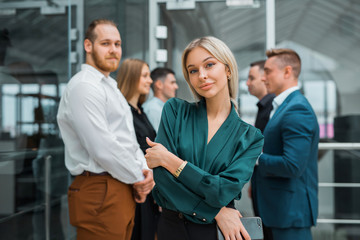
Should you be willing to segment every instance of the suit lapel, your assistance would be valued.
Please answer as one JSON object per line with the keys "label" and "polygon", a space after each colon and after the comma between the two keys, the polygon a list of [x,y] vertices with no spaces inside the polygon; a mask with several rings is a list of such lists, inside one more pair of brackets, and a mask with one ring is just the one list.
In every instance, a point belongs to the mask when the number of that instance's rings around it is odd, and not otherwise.
{"label": "suit lapel", "polygon": [[289,102],[296,96],[299,94],[301,94],[299,90],[295,90],[297,91],[292,92],[284,101],[277,109],[270,120],[269,121],[267,125],[267,126],[271,126],[275,121],[278,117],[280,117],[283,111],[286,107]]}

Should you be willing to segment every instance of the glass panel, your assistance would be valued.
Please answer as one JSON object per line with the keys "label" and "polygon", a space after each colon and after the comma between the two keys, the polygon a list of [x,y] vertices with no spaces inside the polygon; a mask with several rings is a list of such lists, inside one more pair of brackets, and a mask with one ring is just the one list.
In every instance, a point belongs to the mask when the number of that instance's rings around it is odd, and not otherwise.
{"label": "glass panel", "polygon": [[[67,228],[66,190],[68,185],[68,173],[64,164],[63,144],[60,137],[56,120],[56,116],[59,99],[59,81],[67,82],[68,68],[68,35],[66,6],[46,6],[47,1],[0,1],[0,133],[0,206],[0,239],[45,239],[47,229],[51,239],[66,239],[64,233]],[[51,210],[51,221],[45,222],[45,210],[48,205]],[[46,166],[49,170],[49,178],[46,178]],[[46,202],[45,198],[49,197],[50,201]]]}
{"label": "glass panel", "polygon": [[[84,29],[93,20],[100,17],[105,17],[114,21],[117,23],[122,39],[122,48],[123,52],[122,57],[122,61],[126,58],[138,58],[147,61],[148,37],[148,0],[132,0],[128,1],[108,0],[106,2],[95,0],[88,0],[84,2],[85,7],[84,18],[85,24]],[[116,78],[116,72],[111,74],[112,77]],[[105,13],[100,15],[99,13]]]}
{"label": "glass panel", "polygon": [[[255,5],[255,7],[242,8],[234,7],[228,7],[225,2],[198,2],[195,9],[175,9],[168,10],[166,4],[161,4],[162,14],[160,24],[168,26],[170,36],[162,44],[168,49],[171,66],[169,65],[176,73],[178,79],[179,89],[177,93],[178,97],[189,100],[193,100],[192,95],[182,75],[181,62],[181,54],[188,43],[195,38],[209,35],[214,36],[224,41],[233,52],[238,63],[241,79],[247,78],[247,67],[250,63],[264,58],[265,42],[265,4]],[[248,113],[242,109],[250,105],[245,99],[239,98],[241,115]],[[248,92],[241,88],[240,91],[241,96],[246,96]]]}
{"label": "glass panel", "polygon": [[[319,180],[320,184],[319,191],[319,223],[314,231],[323,234],[341,234],[348,239],[358,239],[360,235],[359,231],[360,217],[360,209],[358,204],[360,197],[360,180],[358,172],[360,161],[360,150],[321,150],[319,154]],[[331,229],[325,222],[333,219],[347,222],[333,224]],[[343,184],[340,186],[335,186],[332,184]]]}
{"label": "glass panel", "polygon": [[[48,1],[44,0],[32,1],[0,1],[0,145],[0,181],[8,183],[0,185],[0,239],[46,239],[75,239],[75,230],[69,225],[66,191],[71,179],[64,165],[63,145],[56,122],[56,116],[59,99],[70,77],[78,71],[85,58],[82,42],[87,25],[96,18],[105,17],[118,23],[123,42],[123,58],[134,57],[146,60],[148,44],[148,0],[119,1],[115,0],[101,1],[96,0]],[[50,211],[46,211],[46,197],[50,197]],[[69,25],[69,9],[67,5],[71,1],[71,22]],[[72,36],[69,47],[69,31]],[[50,178],[46,179],[47,167]]]}
{"label": "glass panel", "polygon": [[349,234],[348,229],[344,228],[339,228],[335,225],[337,224],[331,224],[328,223],[319,225],[315,228],[312,229],[312,235],[314,240],[342,240],[357,239],[356,235],[353,235],[354,238],[348,238]]}

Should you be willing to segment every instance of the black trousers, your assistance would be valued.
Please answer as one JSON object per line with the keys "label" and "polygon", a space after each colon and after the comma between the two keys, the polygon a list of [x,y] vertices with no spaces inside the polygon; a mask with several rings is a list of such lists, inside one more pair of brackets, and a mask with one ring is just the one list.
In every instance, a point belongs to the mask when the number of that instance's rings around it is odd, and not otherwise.
{"label": "black trousers", "polygon": [[152,194],[149,194],[145,202],[140,204],[141,203],[136,203],[135,219],[135,223],[134,228],[132,234],[131,240],[154,240],[158,222],[160,214],[158,209],[160,208],[154,201]]}
{"label": "black trousers", "polygon": [[210,240],[217,240],[217,230],[216,223],[208,224],[199,224],[186,220],[182,213],[180,213],[166,209],[163,209],[160,218],[158,225],[158,240],[199,240],[203,239]]}

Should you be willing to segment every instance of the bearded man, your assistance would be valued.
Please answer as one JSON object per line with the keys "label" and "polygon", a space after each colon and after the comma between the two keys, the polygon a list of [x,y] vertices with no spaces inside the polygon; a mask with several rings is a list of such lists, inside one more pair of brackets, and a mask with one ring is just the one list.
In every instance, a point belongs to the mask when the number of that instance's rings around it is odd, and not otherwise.
{"label": "bearded man", "polygon": [[115,23],[105,19],[93,20],[86,32],[84,43],[86,54],[86,64],[82,65],[81,71],[71,78],[61,98],[57,118],[65,146],[65,164],[72,175],[76,176],[68,191],[68,198],[70,218],[70,223],[77,228],[77,240],[87,239],[130,240],[134,222],[135,208],[135,202],[143,203],[154,185],[152,171],[148,168],[143,154],[137,142],[130,108],[126,100],[117,87],[116,81],[108,75],[118,68],[122,53],[120,34]]}

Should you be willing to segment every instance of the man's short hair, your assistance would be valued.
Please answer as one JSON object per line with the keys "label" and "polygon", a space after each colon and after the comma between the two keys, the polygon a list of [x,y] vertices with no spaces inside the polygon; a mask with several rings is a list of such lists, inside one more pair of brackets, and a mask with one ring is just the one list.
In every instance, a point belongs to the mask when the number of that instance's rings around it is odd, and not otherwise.
{"label": "man's short hair", "polygon": [[111,26],[117,27],[117,25],[112,20],[104,19],[94,19],[89,25],[86,31],[85,35],[85,39],[89,39],[93,44],[94,42],[97,37],[97,36],[94,30],[95,29],[97,25],[104,24],[113,25]]}
{"label": "man's short hair", "polygon": [[152,71],[151,72],[151,77],[154,82],[158,80],[160,80],[164,81],[168,74],[172,74],[175,75],[174,71],[171,70],[171,69],[163,67],[158,67],[160,68],[156,68]]}
{"label": "man's short hair", "polygon": [[279,65],[279,67],[283,68],[287,66],[291,66],[293,70],[294,75],[297,79],[299,77],[301,70],[301,60],[299,56],[294,50],[285,48],[280,48],[282,49],[271,49],[266,51],[266,54],[268,58],[274,57],[278,57],[277,58]]}
{"label": "man's short hair", "polygon": [[168,74],[172,74],[175,75],[174,71],[168,68],[163,67],[159,67],[152,70],[150,75],[152,80],[153,80],[153,84],[151,86],[154,91],[154,83],[159,80],[162,80],[160,81],[164,82]]}
{"label": "man's short hair", "polygon": [[252,62],[250,65],[250,67],[258,66],[261,71],[263,71],[264,70],[265,60],[259,60],[261,61]]}

